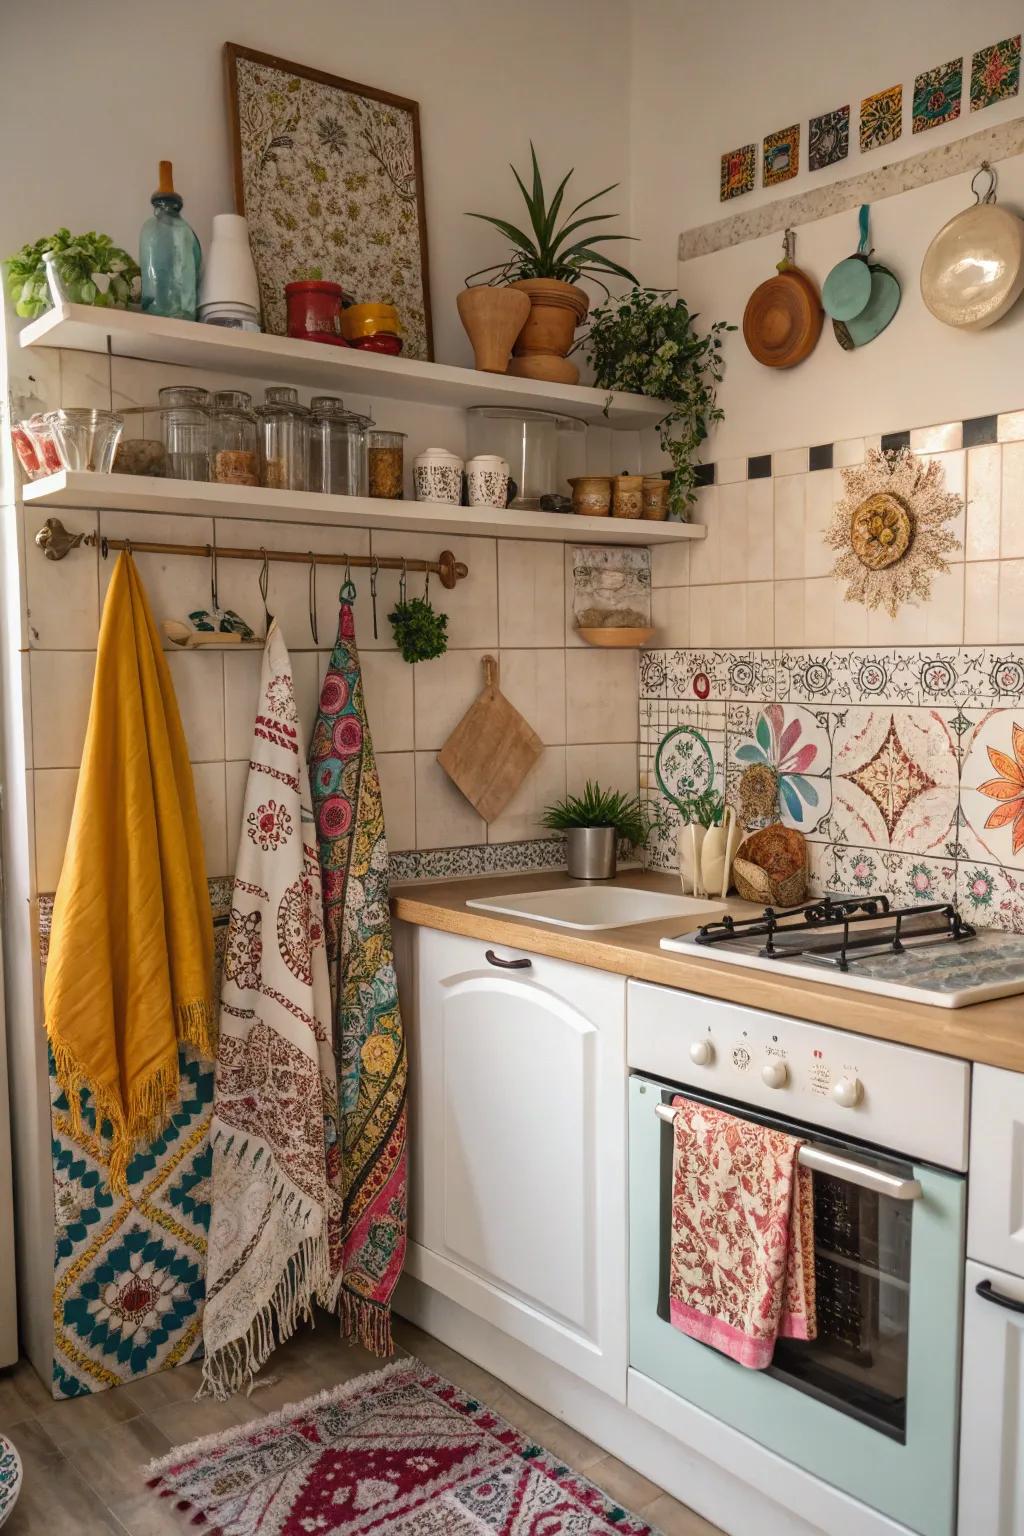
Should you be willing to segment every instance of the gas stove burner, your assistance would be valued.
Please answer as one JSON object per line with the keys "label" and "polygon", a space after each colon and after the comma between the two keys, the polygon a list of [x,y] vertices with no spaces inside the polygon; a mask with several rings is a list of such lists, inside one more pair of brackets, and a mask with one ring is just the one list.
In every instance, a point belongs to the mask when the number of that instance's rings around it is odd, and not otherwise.
{"label": "gas stove burner", "polygon": [[779,910],[768,907],[758,917],[737,920],[729,916],[701,927],[693,936],[694,944],[708,946],[740,944],[749,949],[751,940],[764,939],[757,956],[768,961],[792,960],[797,957],[848,971],[850,962],[859,955],[903,954],[909,946],[916,949],[939,943],[960,942],[976,937],[976,930],[963,919],[952,902],[893,909],[886,895],[864,897],[824,897],[812,903]]}

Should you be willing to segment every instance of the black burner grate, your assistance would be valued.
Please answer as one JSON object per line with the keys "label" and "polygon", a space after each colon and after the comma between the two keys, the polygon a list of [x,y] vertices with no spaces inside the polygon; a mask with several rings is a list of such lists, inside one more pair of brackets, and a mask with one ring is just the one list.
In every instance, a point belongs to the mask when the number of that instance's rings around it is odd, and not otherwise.
{"label": "black burner grate", "polygon": [[[934,943],[957,942],[976,937],[976,932],[951,903],[893,908],[884,894],[861,898],[836,898],[827,896],[815,902],[784,909],[765,908],[758,917],[737,920],[730,916],[701,927],[694,935],[695,944],[713,946],[764,938],[758,955],[772,961],[807,955],[846,971],[859,952],[902,954],[911,940],[914,949]],[[784,934],[784,948],[776,941]]]}

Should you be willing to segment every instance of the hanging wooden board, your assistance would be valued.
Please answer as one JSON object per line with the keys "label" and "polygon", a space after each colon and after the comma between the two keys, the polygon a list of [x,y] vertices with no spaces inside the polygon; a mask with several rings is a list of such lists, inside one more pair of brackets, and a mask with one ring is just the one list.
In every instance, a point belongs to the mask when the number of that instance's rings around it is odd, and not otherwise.
{"label": "hanging wooden board", "polygon": [[438,762],[453,782],[487,822],[497,819],[543,751],[541,741],[527,721],[502,694],[497,685],[497,663],[492,655],[483,656],[485,688],[436,756]]}

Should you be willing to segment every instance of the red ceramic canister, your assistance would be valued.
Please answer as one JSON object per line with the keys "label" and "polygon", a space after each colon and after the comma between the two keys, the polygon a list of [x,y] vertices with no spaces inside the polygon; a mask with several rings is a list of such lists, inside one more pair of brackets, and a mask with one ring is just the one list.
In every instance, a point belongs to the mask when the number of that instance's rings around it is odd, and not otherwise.
{"label": "red ceramic canister", "polygon": [[301,280],[285,284],[288,335],[294,338],[311,340],[344,346],[348,345],[341,333],[341,314],[343,298],[343,290],[340,284],[324,280]]}

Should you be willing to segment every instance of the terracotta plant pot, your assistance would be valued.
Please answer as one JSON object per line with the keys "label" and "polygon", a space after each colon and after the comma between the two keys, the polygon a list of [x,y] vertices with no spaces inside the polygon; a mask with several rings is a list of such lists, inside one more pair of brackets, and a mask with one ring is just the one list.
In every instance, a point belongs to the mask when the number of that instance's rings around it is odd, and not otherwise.
{"label": "terracotta plant pot", "polygon": [[579,379],[579,369],[565,357],[573,343],[575,330],[585,317],[589,306],[589,298],[583,288],[556,279],[524,279],[511,284],[510,290],[523,292],[530,300],[530,312],[513,347],[513,360],[508,371],[514,375],[557,383],[576,384]]}
{"label": "terracotta plant pot", "polygon": [[473,347],[476,370],[503,373],[507,371],[512,347],[530,312],[529,297],[510,286],[492,286],[482,285],[463,289],[457,297],[457,306],[461,320]]}

